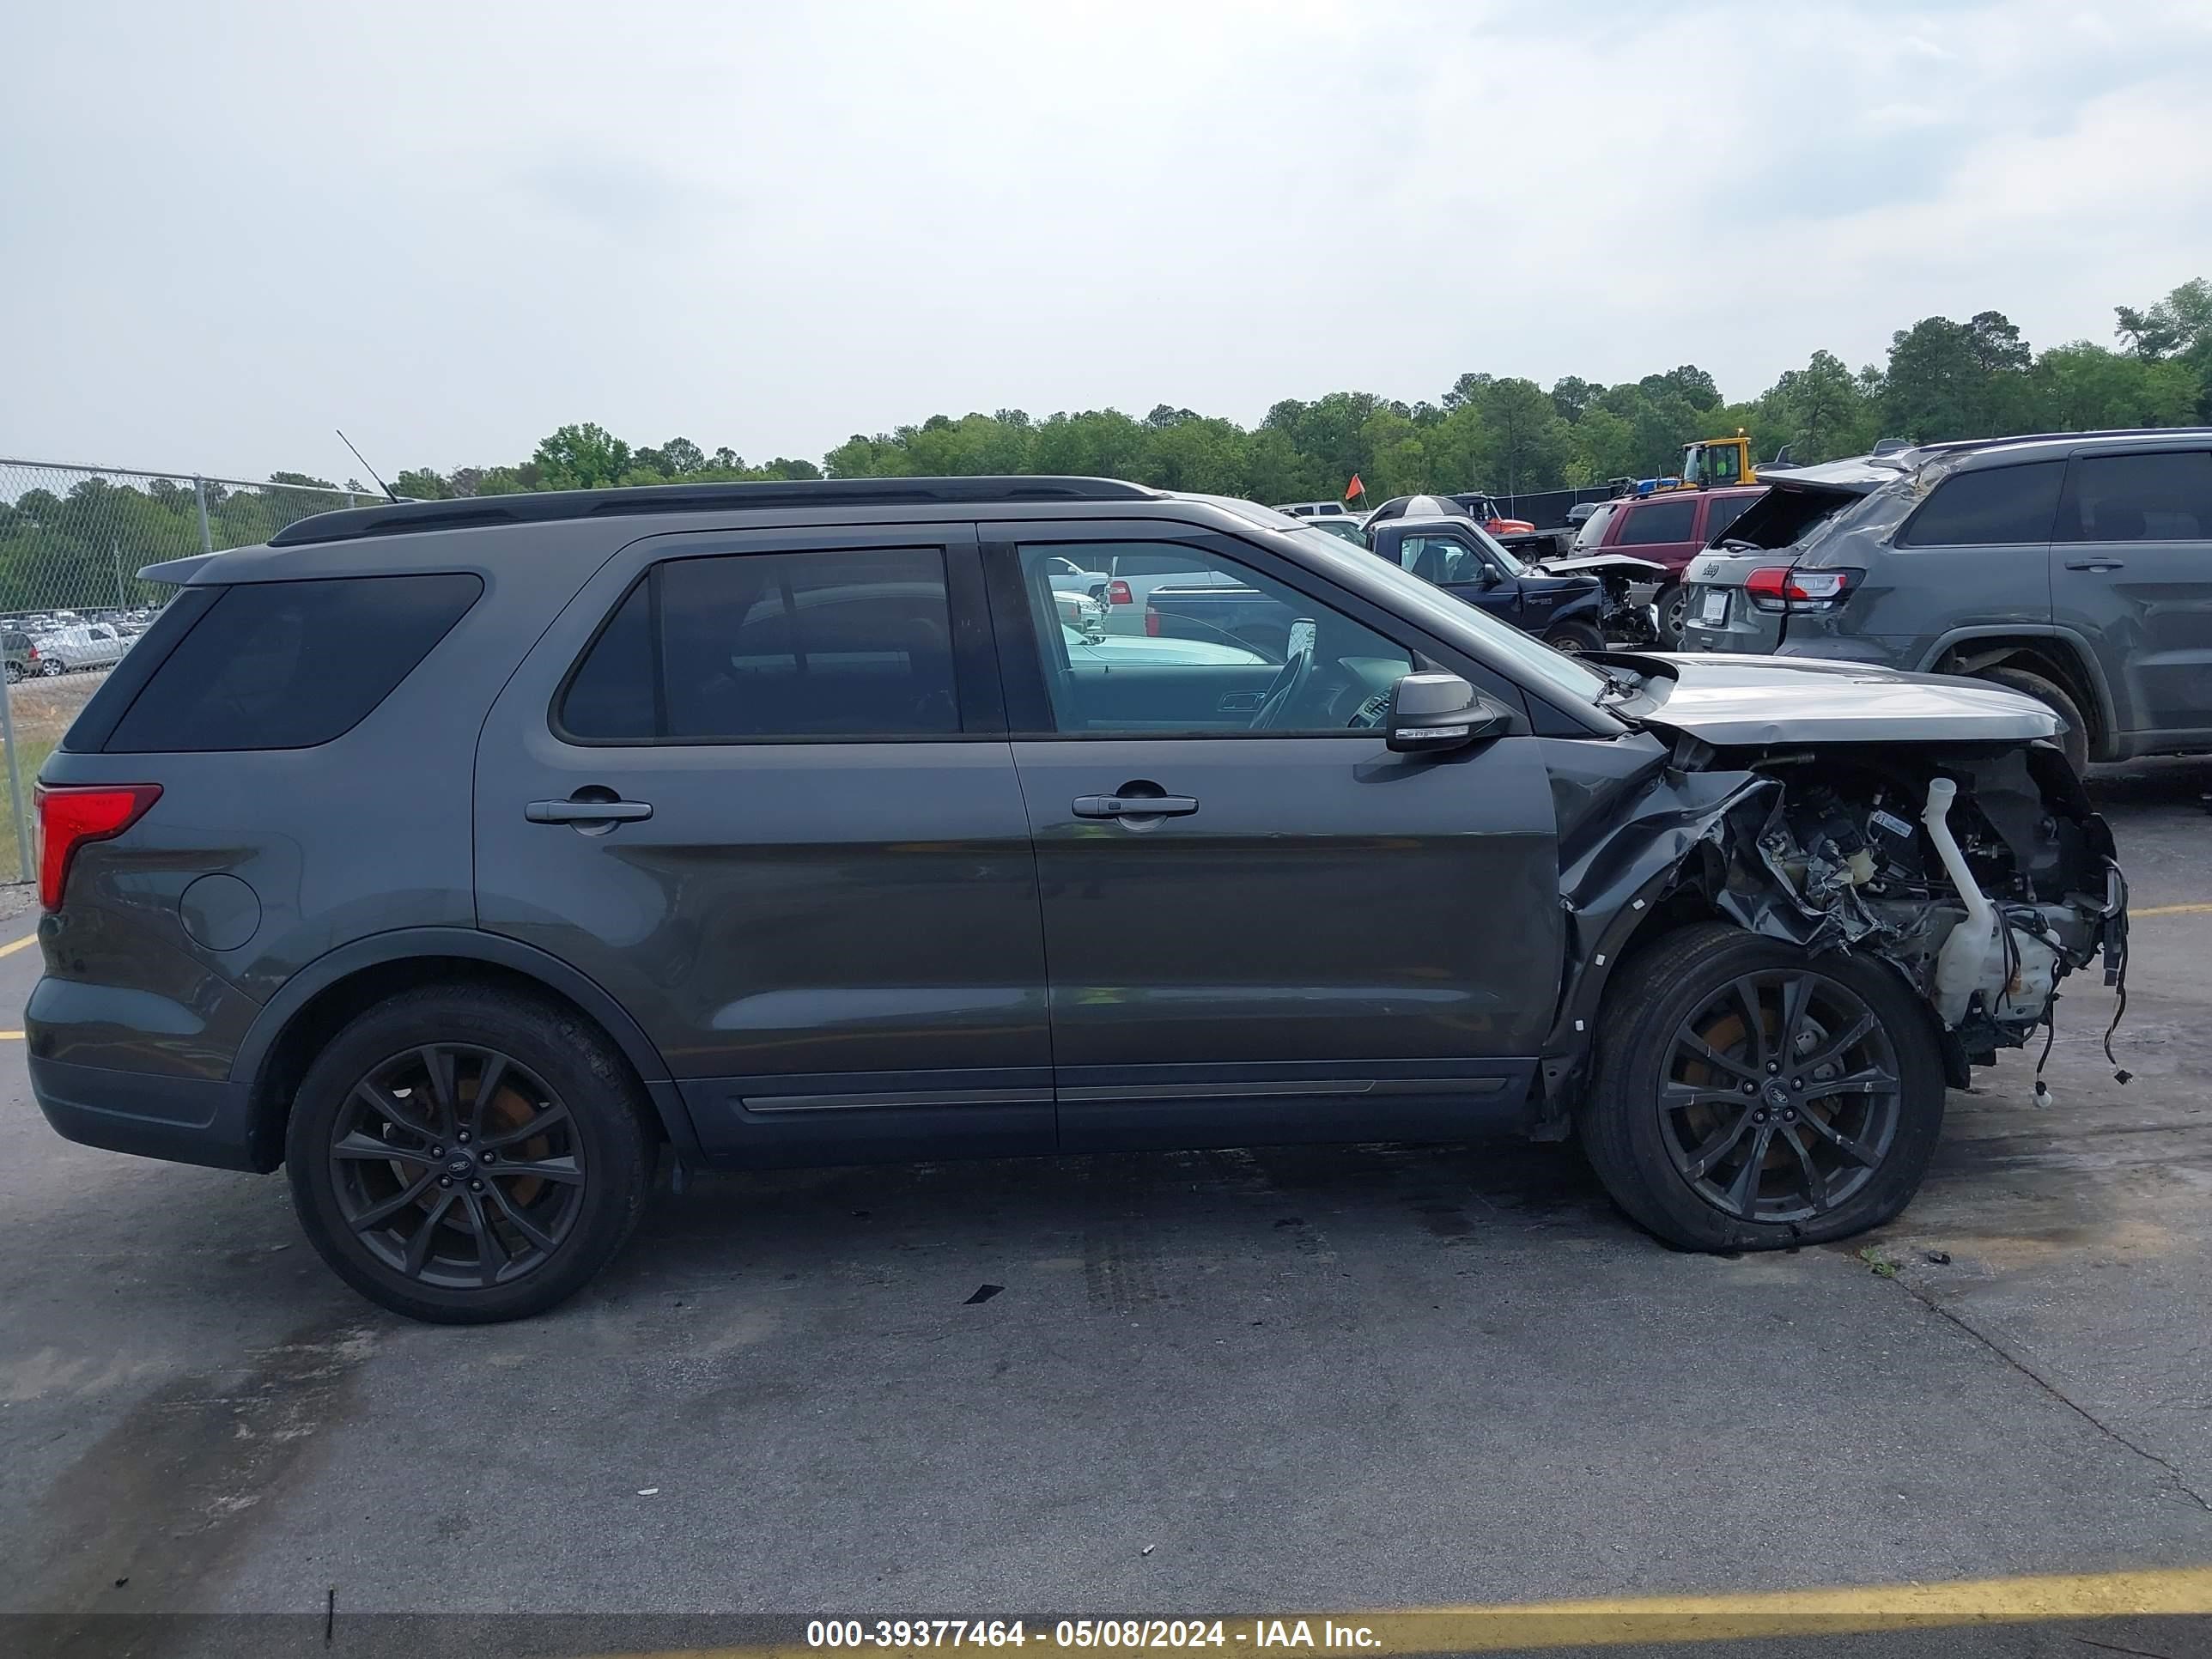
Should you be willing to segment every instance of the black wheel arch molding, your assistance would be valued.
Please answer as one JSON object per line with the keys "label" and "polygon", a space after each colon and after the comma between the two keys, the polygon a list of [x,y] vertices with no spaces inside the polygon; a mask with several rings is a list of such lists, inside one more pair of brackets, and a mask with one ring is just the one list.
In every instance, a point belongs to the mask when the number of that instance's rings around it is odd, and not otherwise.
{"label": "black wheel arch molding", "polygon": [[527,981],[570,1003],[603,1030],[637,1074],[681,1163],[696,1165],[701,1157],[696,1130],[665,1059],[644,1030],[601,985],[563,960],[520,940],[474,928],[426,925],[368,934],[337,947],[295,971],[254,1020],[232,1062],[231,1082],[252,1089],[256,1100],[255,1166],[266,1172],[282,1162],[283,1103],[264,1097],[270,1066],[285,1035],[322,994],[364,972],[417,962],[451,960],[477,963]]}
{"label": "black wheel arch molding", "polygon": [[2033,645],[2047,642],[2057,646],[2069,661],[2094,706],[2090,711],[2099,727],[2091,747],[2093,759],[2124,758],[2123,739],[2129,734],[2095,650],[2078,630],[2058,623],[1993,623],[1954,628],[1943,634],[1916,665],[1917,672],[1935,672],[1945,657],[1961,653],[1972,659],[1978,643],[1992,653],[1973,667],[1961,670],[1969,674],[2006,659],[2003,647],[2008,644]]}

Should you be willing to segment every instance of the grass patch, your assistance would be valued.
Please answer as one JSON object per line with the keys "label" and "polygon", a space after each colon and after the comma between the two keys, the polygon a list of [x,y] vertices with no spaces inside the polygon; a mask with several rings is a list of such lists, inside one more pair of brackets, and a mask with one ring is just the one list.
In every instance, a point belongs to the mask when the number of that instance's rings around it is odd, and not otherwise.
{"label": "grass patch", "polygon": [[7,804],[9,815],[5,822],[0,822],[0,884],[28,880],[32,873],[23,867],[19,854],[14,814],[20,810],[26,845],[31,836],[30,794],[37,774],[59,738],[46,736],[31,737],[18,734],[16,758],[22,795],[20,804],[13,800],[7,789],[4,756],[0,756],[0,801]]}

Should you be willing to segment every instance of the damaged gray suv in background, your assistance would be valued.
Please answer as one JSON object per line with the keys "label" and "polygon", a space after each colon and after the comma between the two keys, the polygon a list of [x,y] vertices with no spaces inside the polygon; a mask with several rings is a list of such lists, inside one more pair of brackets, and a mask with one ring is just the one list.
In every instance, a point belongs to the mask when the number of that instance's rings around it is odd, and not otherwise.
{"label": "damaged gray suv in background", "polygon": [[1685,648],[1838,659],[1978,678],[2036,698],[2064,722],[2061,742],[2073,764],[2212,750],[2212,428],[2073,433],[1936,444],[1760,476],[1770,489],[1686,574]]}
{"label": "damaged gray suv in background", "polygon": [[[1328,1140],[1452,1139],[1500,1127],[1580,1143],[1626,1214],[1678,1247],[1759,1249],[1841,1237],[1896,1215],[1926,1170],[1951,1085],[2038,1030],[2069,971],[2124,966],[2125,900],[2112,848],[2039,703],[1996,687],[1830,662],[1560,654],[1382,560],[1267,508],[1093,479],[1027,477],[680,487],[389,505],[310,518],[259,546],[156,567],[178,595],[87,707],[40,780],[43,972],[25,1015],[32,1082],[55,1128],[94,1146],[289,1177],[303,1229],[333,1270],[383,1306],[430,1321],[512,1319],[557,1304],[607,1264],[635,1224],[663,1149],[685,1170]],[[1242,630],[1214,639],[1128,635],[1102,653],[1062,617],[1054,574],[1138,556],[1191,584],[1244,590]]]}

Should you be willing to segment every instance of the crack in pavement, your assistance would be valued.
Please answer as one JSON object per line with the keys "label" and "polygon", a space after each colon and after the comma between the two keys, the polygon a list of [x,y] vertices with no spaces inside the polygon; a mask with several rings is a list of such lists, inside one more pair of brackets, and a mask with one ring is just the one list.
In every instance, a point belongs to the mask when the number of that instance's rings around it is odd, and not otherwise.
{"label": "crack in pavement", "polygon": [[1995,1355],[2100,1432],[2138,1457],[2160,1468],[2184,1493],[2208,1511],[2212,1511],[2212,1500],[2208,1500],[2172,1463],[2122,1434],[1993,1338],[1920,1289],[1899,1278],[1893,1281],[1928,1310],[1939,1316]]}

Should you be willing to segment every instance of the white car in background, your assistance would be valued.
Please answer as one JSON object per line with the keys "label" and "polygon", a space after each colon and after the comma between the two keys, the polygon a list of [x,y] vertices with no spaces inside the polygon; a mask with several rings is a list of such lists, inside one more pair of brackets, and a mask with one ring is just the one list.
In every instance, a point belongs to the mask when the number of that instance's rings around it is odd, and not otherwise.
{"label": "white car in background", "polygon": [[78,670],[106,670],[120,661],[129,645],[112,625],[102,623],[81,623],[33,635],[43,673],[52,676]]}

